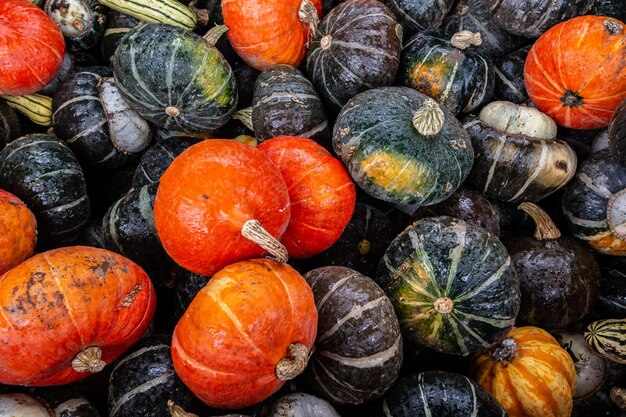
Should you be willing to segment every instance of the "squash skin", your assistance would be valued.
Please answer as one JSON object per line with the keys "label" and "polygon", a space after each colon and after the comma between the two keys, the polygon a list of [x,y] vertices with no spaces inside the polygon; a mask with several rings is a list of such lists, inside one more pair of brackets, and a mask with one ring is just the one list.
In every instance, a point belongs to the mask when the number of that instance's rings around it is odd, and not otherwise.
{"label": "squash skin", "polygon": [[34,254],[37,238],[37,225],[35,217],[33,214],[22,201],[12,194],[0,189],[0,276]]}
{"label": "squash skin", "polygon": [[341,417],[332,406],[327,401],[309,394],[303,393],[293,393],[284,396],[277,400],[272,407],[272,410],[269,412],[268,417]]}
{"label": "squash skin", "polygon": [[453,0],[446,0],[442,1],[432,0],[421,1],[409,0],[382,0],[398,18],[403,28],[403,33],[407,38],[411,36],[415,33],[430,28],[436,28],[441,26],[443,20],[450,10],[454,2]]}
{"label": "squash skin", "polygon": [[120,41],[123,36],[140,23],[140,21],[136,18],[122,13],[112,9],[109,9],[107,15],[108,16],[106,28],[102,36],[101,45],[101,54],[105,63],[110,62]]}
{"label": "squash skin", "polygon": [[[155,293],[149,278],[141,268],[127,259],[106,250],[86,247],[65,247],[36,255],[3,275],[0,281],[0,302],[4,310],[0,320],[0,381],[4,384],[38,386],[66,384],[91,375],[73,370],[71,362],[80,351],[89,346],[101,347],[103,361],[111,363],[138,340],[147,328],[155,309]],[[46,340],[47,344],[41,344],[41,340]]]}
{"label": "squash skin", "polygon": [[608,129],[609,150],[612,156],[619,161],[622,165],[626,166],[626,97],[620,104],[612,116]]}
{"label": "squash skin", "polygon": [[[188,388],[207,405],[218,408],[240,408],[260,402],[279,389],[285,383],[277,378],[275,369],[278,362],[287,355],[288,346],[293,343],[302,343],[310,352],[315,339],[317,324],[317,312],[312,292],[305,280],[291,266],[266,259],[254,259],[233,264],[218,272],[197,295],[175,328],[172,341],[172,357],[175,370]],[[289,302],[285,302],[285,293],[289,294]]]}
{"label": "squash skin", "polygon": [[72,50],[84,50],[92,48],[97,45],[103,34],[107,19],[106,8],[97,0],[46,0],[44,7],[45,12],[52,18],[62,31],[68,45]]}
{"label": "squash skin", "polygon": [[13,108],[7,105],[5,101],[0,100],[0,151],[10,142],[19,136],[21,128],[20,122]]}
{"label": "squash skin", "polygon": [[142,156],[135,170],[132,184],[134,188],[140,188],[145,185],[153,184],[159,182],[160,178],[175,158],[192,145],[199,141],[193,138],[179,137],[168,140],[158,142],[149,148]]}
{"label": "squash skin", "polygon": [[626,319],[606,319],[593,322],[586,327],[584,334],[585,340],[591,349],[611,361],[621,364],[626,364],[626,350],[624,340],[624,336],[626,333]]}
{"label": "squash skin", "polygon": [[524,68],[526,58],[531,46],[526,46],[507,55],[496,59],[494,68],[496,75],[495,87],[494,92],[494,97],[499,100],[509,101],[517,104],[521,104],[527,102],[529,98],[526,89],[524,81]]}

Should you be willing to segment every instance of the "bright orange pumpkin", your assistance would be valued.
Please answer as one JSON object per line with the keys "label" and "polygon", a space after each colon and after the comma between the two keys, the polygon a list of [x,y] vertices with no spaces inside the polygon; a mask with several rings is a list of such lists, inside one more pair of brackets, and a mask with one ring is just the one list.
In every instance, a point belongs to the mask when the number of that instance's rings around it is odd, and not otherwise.
{"label": "bright orange pumpkin", "polygon": [[280,64],[285,64],[297,67],[305,57],[309,38],[313,35],[322,10],[322,0],[221,0],[224,23],[229,28],[227,35],[234,49],[248,65],[258,70],[262,71],[273,65]]}
{"label": "bright orange pumpkin", "polygon": [[265,141],[258,146],[279,169],[286,181],[291,202],[291,215],[288,227],[281,240],[287,249],[290,257],[305,258],[322,252],[336,242],[349,222],[353,214],[356,200],[356,192],[351,177],[341,162],[315,141],[306,138],[284,136]]}
{"label": "bright orange pumpkin", "polygon": [[561,126],[578,129],[593,129],[606,127],[619,103],[626,95],[626,34],[624,24],[616,19],[604,16],[580,16],[556,25],[544,33],[533,45],[526,60],[524,74],[526,88],[529,96],[541,111],[548,114]]}
{"label": "bright orange pumpkin", "polygon": [[0,189],[0,276],[4,273],[28,258],[33,255],[37,240],[36,220],[34,215],[21,200],[12,194]]}
{"label": "bright orange pumpkin", "polygon": [[102,249],[77,246],[53,250],[35,255],[0,277],[0,384],[38,386],[66,384],[91,375],[115,360],[136,342],[147,329],[155,308],[155,293],[149,277],[138,265],[120,255]]}
{"label": "bright orange pumpkin", "polygon": [[260,402],[275,392],[288,380],[293,378],[303,371],[316,336],[317,324],[317,312],[312,291],[302,276],[287,264],[281,264],[268,259],[254,259],[233,264],[216,273],[208,283],[196,296],[178,323],[173,334],[171,351],[175,370],[187,387],[207,405],[218,408],[240,408]]}
{"label": "bright orange pumpkin", "polygon": [[539,328],[530,326],[526,327],[513,328],[504,341],[487,351],[476,355],[472,359],[470,369],[471,376],[503,405],[510,417],[570,417],[573,405],[572,399],[576,386],[576,374],[572,358],[549,333]]}

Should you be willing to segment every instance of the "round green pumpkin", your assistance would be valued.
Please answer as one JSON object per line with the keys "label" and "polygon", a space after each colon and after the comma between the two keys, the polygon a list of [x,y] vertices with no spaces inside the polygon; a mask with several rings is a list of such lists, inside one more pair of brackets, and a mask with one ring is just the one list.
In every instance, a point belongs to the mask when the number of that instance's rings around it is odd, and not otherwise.
{"label": "round green pumpkin", "polygon": [[520,307],[520,283],[511,260],[503,244],[493,235],[483,228],[451,217],[443,216],[419,220],[404,231],[391,243],[380,263],[376,278],[393,303],[404,335],[418,344],[445,353],[466,355],[489,347],[502,340],[513,326]]}
{"label": "round green pumpkin", "polygon": [[[406,87],[384,87],[363,92],[349,101],[338,116],[333,130],[333,146],[336,153],[343,161],[355,182],[369,194],[381,200],[403,204],[431,205],[445,200],[460,186],[470,172],[474,159],[474,153],[469,136],[458,120],[448,111],[423,94]],[[430,129],[433,121],[441,127],[437,133]]]}

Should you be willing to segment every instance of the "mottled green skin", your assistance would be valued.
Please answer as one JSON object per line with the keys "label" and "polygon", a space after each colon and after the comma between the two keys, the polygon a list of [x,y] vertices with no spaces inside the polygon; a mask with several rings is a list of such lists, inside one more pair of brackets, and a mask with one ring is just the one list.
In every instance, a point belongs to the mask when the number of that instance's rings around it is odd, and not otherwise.
{"label": "mottled green skin", "polygon": [[[511,260],[503,244],[494,236],[481,227],[450,217],[444,216],[420,220],[409,227],[391,243],[379,265],[376,279],[393,302],[404,335],[420,345],[445,353],[466,355],[489,347],[502,340],[513,326],[520,307],[520,283]],[[434,309],[435,300],[448,297],[454,304],[450,312],[444,313]]]}
{"label": "mottled green skin", "polygon": [[[198,36],[188,30],[163,24],[150,24],[134,27],[121,41],[112,60],[115,79],[120,92],[131,107],[146,119],[163,128],[188,132],[208,132],[215,131],[229,120],[237,105],[237,90],[234,75],[230,66],[217,49]],[[167,115],[166,110],[170,106],[180,111],[179,115]]]}
{"label": "mottled green skin", "polygon": [[[438,134],[427,136],[420,134],[413,125],[413,117],[428,96],[406,87],[384,87],[361,93],[349,101],[337,118],[333,133],[333,146],[336,153],[343,161],[355,182],[369,194],[381,200],[397,203],[426,205],[435,204],[448,198],[461,184],[470,172],[474,159],[474,154],[469,136],[457,119],[444,108],[444,125]],[[386,153],[385,164],[379,158],[374,172],[374,165],[365,163],[379,153]]]}

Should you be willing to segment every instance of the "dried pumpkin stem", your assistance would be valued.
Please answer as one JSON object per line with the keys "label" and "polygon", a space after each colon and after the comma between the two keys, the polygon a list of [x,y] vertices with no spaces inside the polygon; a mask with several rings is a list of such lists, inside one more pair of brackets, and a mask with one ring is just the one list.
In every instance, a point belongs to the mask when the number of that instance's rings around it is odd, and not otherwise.
{"label": "dried pumpkin stem", "polygon": [[309,0],[303,0],[300,5],[298,15],[300,21],[304,23],[309,24],[309,31],[308,36],[307,45],[311,42],[317,32],[317,28],[319,23],[319,17],[317,11],[314,4]]}
{"label": "dried pumpkin stem", "polygon": [[191,413],[187,412],[182,408],[179,406],[174,404],[173,400],[168,400],[167,405],[169,411],[172,417],[198,417],[198,415]]}
{"label": "dried pumpkin stem", "polygon": [[458,49],[463,50],[467,49],[470,45],[479,46],[482,44],[482,40],[480,32],[472,32],[468,30],[463,30],[453,35],[450,42],[452,46]]}
{"label": "dried pumpkin stem", "polygon": [[91,373],[96,373],[101,371],[107,364],[101,359],[102,355],[102,352],[100,348],[96,346],[91,346],[78,353],[71,363],[73,369],[78,372]]}
{"label": "dried pumpkin stem", "polygon": [[610,392],[610,397],[613,402],[622,410],[626,410],[626,389],[617,387],[613,387]]}
{"label": "dried pumpkin stem", "polygon": [[534,203],[524,202],[518,206],[518,209],[523,211],[529,215],[533,220],[535,222],[536,228],[534,236],[537,240],[549,240],[561,238],[561,233],[549,216],[546,212]]}
{"label": "dried pumpkin stem", "polygon": [[253,124],[252,119],[252,107],[250,107],[239,110],[232,115],[233,119],[239,120],[245,127],[254,132]]}
{"label": "dried pumpkin stem", "polygon": [[303,372],[307,365],[309,357],[309,351],[305,345],[298,343],[289,344],[289,356],[281,359],[276,366],[275,370],[277,378],[282,381],[291,380]]}
{"label": "dried pumpkin stem", "polygon": [[197,26],[202,28],[208,25],[210,19],[210,15],[209,10],[205,9],[197,8],[196,5],[199,0],[193,0],[187,7],[196,15],[197,21]]}
{"label": "dried pumpkin stem", "polygon": [[268,251],[277,262],[284,263],[288,261],[288,252],[284,245],[265,230],[259,221],[253,219],[245,222],[242,228],[241,233],[244,237],[257,244],[264,249]]}
{"label": "dried pumpkin stem", "polygon": [[229,27],[225,25],[217,25],[210,29],[203,37],[208,44],[215,46],[217,42],[229,29]]}
{"label": "dried pumpkin stem", "polygon": [[420,134],[427,136],[434,135],[440,132],[444,123],[444,114],[439,105],[433,98],[427,98],[415,114],[413,120],[413,125]]}
{"label": "dried pumpkin stem", "polygon": [[507,338],[490,350],[490,354],[494,361],[498,362],[505,361],[509,362],[513,360],[518,349],[518,345],[513,338]]}

